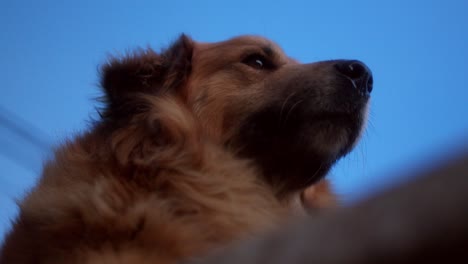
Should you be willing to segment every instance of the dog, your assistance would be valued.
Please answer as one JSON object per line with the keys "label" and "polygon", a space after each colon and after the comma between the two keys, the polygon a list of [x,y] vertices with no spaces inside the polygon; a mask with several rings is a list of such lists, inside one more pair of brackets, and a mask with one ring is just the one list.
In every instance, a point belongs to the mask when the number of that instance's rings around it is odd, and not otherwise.
{"label": "dog", "polygon": [[56,149],[54,158],[46,163],[39,182],[19,204],[20,213],[5,240],[0,256],[0,263],[171,263],[203,255],[216,248],[276,227],[291,215],[295,197],[302,196],[302,203],[311,209],[332,205],[334,196],[324,178],[332,166],[355,146],[364,127],[373,81],[371,72],[364,63],[354,60],[339,60],[302,64],[287,56],[276,43],[258,36],[243,36],[216,43],[199,43],[182,34],[172,45],[158,53],[150,49],[141,49],[120,57],[111,57],[101,70],[101,84],[104,94],[100,118],[94,122],[88,131],[68,141]]}

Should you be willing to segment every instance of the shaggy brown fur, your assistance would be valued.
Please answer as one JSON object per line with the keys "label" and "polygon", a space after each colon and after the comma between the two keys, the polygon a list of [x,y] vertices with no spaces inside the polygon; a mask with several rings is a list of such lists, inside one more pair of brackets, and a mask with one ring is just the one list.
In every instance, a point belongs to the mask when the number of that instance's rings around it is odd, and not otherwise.
{"label": "shaggy brown fur", "polygon": [[[350,97],[345,91],[353,84],[333,67],[339,62],[300,64],[289,58],[271,41],[258,37],[245,36],[218,43],[197,43],[182,35],[171,47],[160,53],[149,50],[141,50],[122,58],[113,58],[102,68],[102,84],[105,94],[105,106],[101,117],[89,131],[71,140],[56,150],[55,158],[46,164],[39,183],[20,204],[21,211],[4,243],[0,258],[0,263],[170,263],[203,253],[214,248],[276,226],[290,214],[294,195],[323,178],[334,162],[352,148],[361,130],[368,96]],[[303,197],[311,207],[321,207],[332,203],[333,197],[325,181],[315,185]]]}

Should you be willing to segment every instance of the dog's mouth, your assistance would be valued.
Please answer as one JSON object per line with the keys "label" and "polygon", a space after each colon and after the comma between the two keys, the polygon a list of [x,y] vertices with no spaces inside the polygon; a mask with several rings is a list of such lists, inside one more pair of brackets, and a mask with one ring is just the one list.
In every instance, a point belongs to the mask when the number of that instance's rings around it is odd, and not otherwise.
{"label": "dog's mouth", "polygon": [[340,133],[338,132],[342,130],[346,132],[355,131],[360,131],[364,122],[365,117],[364,110],[354,112],[350,113],[342,112],[326,112],[312,115],[308,118],[303,121],[306,126],[314,130],[312,133],[319,133],[323,131],[328,133],[330,137],[333,137],[335,133]]}
{"label": "dog's mouth", "polygon": [[356,116],[355,114],[346,113],[342,112],[325,112],[327,113],[323,113],[312,115],[310,119],[309,120],[309,124],[328,123],[340,124],[345,125],[352,124],[355,122]]}
{"label": "dog's mouth", "polygon": [[364,106],[364,108],[358,111],[350,113],[340,112],[330,112],[318,114],[311,117],[304,128],[306,133],[310,134],[309,146],[314,152],[326,159],[337,159],[347,154],[353,148],[361,133],[364,127],[366,111]]}

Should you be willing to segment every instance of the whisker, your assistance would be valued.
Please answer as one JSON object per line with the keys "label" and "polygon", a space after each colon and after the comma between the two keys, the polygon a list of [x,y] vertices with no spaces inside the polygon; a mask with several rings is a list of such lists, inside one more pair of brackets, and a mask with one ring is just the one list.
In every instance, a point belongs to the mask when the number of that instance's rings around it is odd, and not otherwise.
{"label": "whisker", "polygon": [[287,97],[284,101],[281,108],[279,119],[278,125],[281,125],[282,121],[283,112],[286,105],[286,104],[290,98],[293,98],[291,97],[297,93],[295,91],[293,92],[289,95]]}
{"label": "whisker", "polygon": [[298,101],[289,109],[289,110],[283,123],[284,124],[286,124],[287,121],[294,108],[305,100],[302,99]]}

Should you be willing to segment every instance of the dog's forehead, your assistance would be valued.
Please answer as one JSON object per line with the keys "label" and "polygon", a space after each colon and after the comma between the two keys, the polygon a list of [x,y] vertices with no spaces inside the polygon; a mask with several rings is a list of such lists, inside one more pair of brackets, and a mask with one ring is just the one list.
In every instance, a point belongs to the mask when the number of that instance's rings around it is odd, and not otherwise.
{"label": "dog's forehead", "polygon": [[295,61],[287,57],[287,56],[279,45],[271,40],[264,37],[252,35],[243,35],[219,42],[196,42],[196,49],[199,51],[204,51],[216,49],[225,50],[241,50],[260,49],[269,55],[269,53],[279,57],[286,61]]}

